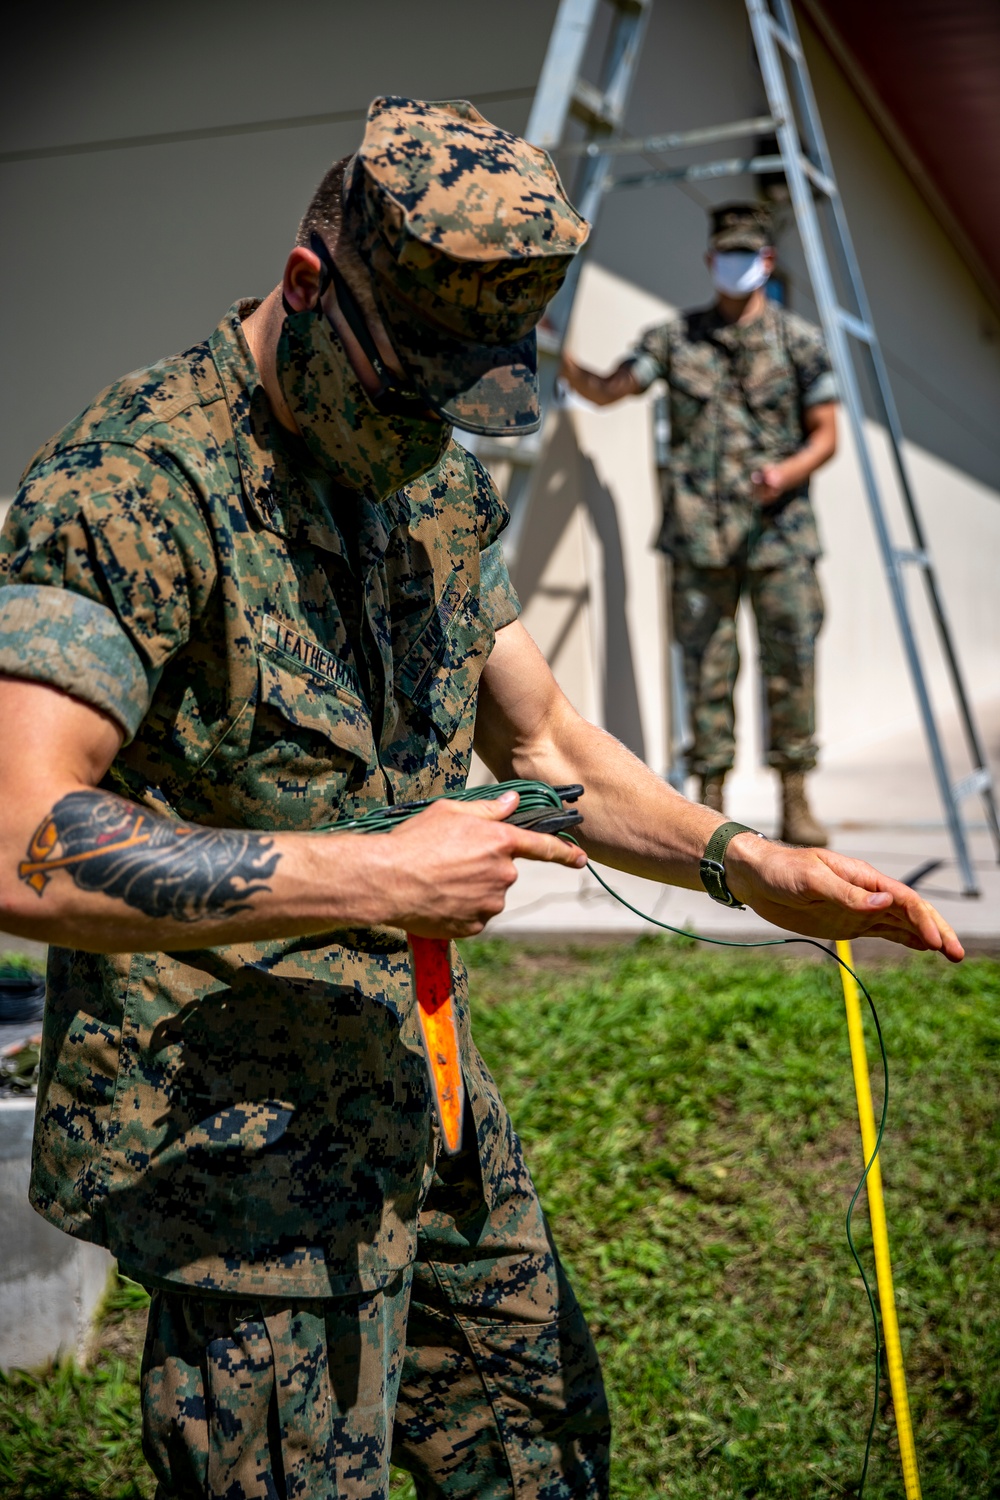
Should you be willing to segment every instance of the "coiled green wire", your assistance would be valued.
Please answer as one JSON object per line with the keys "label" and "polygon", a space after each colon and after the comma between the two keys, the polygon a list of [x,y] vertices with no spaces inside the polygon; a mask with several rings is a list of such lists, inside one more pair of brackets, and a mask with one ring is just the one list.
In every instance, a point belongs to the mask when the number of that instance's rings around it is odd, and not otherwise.
{"label": "coiled green wire", "polygon": [[[877,1303],[853,1237],[853,1213],[880,1149],[886,1122],[889,1092],[888,1063],[880,1023],[872,997],[861,979],[832,949],[819,940],[806,937],[762,939],[745,942],[710,937],[676,927],[639,910],[609,884],[588,859],[587,870],[613,899],[642,920],[663,930],[704,943],[735,948],[751,948],[807,944],[834,961],[852,977],[866,999],[874,1023],[881,1056],[883,1076],[883,1099],[875,1146],[852,1196],[846,1215],[846,1236],[851,1253],[861,1277],[872,1315],[875,1343],[875,1367],[874,1397],[866,1441],[862,1472],[857,1494],[861,1500],[868,1469],[871,1448],[877,1418],[881,1381],[882,1343]],[[378,808],[351,819],[320,826],[317,831],[388,833],[438,800],[478,801],[491,800],[510,790],[519,793],[518,814],[542,816],[546,811],[561,812],[564,804],[555,787],[531,779],[516,779],[497,784],[464,789],[413,802]],[[566,831],[558,835],[579,847],[578,841]]]}
{"label": "coiled green wire", "polygon": [[539,781],[524,779],[514,779],[503,783],[462,789],[407,803],[373,809],[355,818],[319,826],[318,831],[345,831],[371,833],[389,832],[439,800],[453,800],[467,803],[494,799],[506,792],[514,791],[519,794],[518,814],[542,814],[547,811],[562,812],[563,802],[555,788]]}

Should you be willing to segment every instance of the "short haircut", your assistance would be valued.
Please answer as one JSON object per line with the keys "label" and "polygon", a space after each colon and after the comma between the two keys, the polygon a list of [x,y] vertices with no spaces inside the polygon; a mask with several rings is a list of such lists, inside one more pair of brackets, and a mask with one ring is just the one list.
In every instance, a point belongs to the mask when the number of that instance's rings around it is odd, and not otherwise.
{"label": "short haircut", "polygon": [[317,187],[300,223],[295,245],[308,247],[311,233],[317,231],[332,251],[336,247],[338,265],[369,323],[379,316],[368,272],[352,242],[347,237],[340,243],[340,232],[342,224],[342,194],[345,172],[352,160],[352,156],[346,156],[332,164]]}
{"label": "short haircut", "polygon": [[297,246],[308,246],[311,233],[315,231],[331,246],[336,242],[342,222],[342,191],[346,167],[351,159],[348,155],[333,163],[324,176],[316,189],[299,226],[296,241]]}

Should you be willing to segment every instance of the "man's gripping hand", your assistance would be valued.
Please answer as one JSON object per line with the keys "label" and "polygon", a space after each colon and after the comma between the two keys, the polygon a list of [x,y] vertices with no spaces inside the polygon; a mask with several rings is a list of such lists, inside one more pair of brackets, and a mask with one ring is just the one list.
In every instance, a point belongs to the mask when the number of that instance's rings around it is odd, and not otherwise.
{"label": "man's gripping hand", "polygon": [[751,474],[751,481],[753,485],[753,498],[759,504],[765,506],[775,504],[782,496],[788,487],[788,481],[785,468],[781,463],[767,465]]}
{"label": "man's gripping hand", "polygon": [[408,820],[390,834],[367,836],[372,920],[426,937],[457,938],[481,933],[488,920],[502,912],[508,890],[517,878],[516,859],[525,858],[581,869],[587,861],[584,852],[556,836],[536,833],[503,821],[518,807],[518,793],[509,791],[494,799],[466,803],[441,799]]}
{"label": "man's gripping hand", "polygon": [[729,844],[726,855],[726,881],[734,896],[767,920],[779,926],[819,939],[841,939],[866,936],[883,938],[916,950],[940,952],[954,963],[962,959],[965,953],[953,929],[930,904],[907,886],[884,875],[865,862],[824,849],[799,849],[739,834]]}

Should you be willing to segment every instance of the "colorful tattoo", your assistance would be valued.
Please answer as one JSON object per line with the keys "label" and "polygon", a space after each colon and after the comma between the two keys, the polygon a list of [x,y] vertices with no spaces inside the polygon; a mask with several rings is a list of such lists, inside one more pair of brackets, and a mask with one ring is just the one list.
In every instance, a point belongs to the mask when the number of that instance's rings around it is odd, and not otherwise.
{"label": "colorful tattoo", "polygon": [[249,832],[206,828],[186,823],[171,822],[112,794],[85,790],[64,796],[35,832],[28,846],[28,858],[19,864],[18,875],[41,896],[55,872],[66,869],[79,888],[119,898],[151,918],[169,918],[186,923],[232,915],[248,909],[250,896],[269,889],[268,881],[280,859],[269,837]]}

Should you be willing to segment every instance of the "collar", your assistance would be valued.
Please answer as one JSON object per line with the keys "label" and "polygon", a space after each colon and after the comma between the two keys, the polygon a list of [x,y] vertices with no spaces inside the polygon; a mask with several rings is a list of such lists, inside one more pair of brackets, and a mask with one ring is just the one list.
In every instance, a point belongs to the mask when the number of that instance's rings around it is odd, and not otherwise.
{"label": "collar", "polygon": [[723,321],[715,304],[705,310],[707,332],[713,340],[731,350],[739,349],[754,351],[772,346],[777,338],[780,313],[777,305],[766,298],[763,309],[759,316],[747,324],[731,324]]}
{"label": "collar", "polygon": [[293,475],[290,459],[279,439],[274,418],[259,373],[242,328],[242,321],[260,305],[259,299],[242,299],[231,308],[210,337],[209,344],[229,411],[243,490],[250,508],[264,527],[284,536],[290,534],[287,499]]}
{"label": "collar", "polygon": [[[338,554],[353,572],[355,552],[364,576],[385,555],[393,531],[410,520],[412,508],[406,490],[398,491],[383,502],[377,503],[338,488],[326,472],[311,465],[301,470],[313,500],[313,514],[308,526],[308,537],[310,541]],[[348,524],[356,541],[356,549],[347,547],[340,523]]]}

